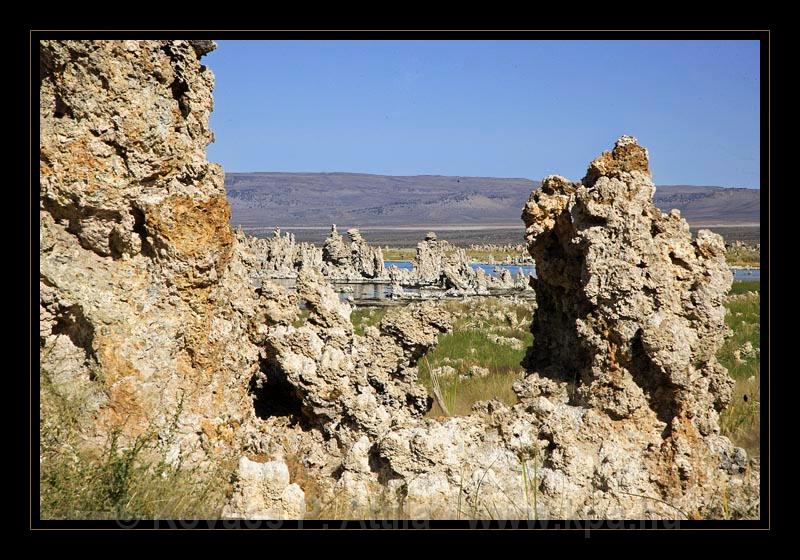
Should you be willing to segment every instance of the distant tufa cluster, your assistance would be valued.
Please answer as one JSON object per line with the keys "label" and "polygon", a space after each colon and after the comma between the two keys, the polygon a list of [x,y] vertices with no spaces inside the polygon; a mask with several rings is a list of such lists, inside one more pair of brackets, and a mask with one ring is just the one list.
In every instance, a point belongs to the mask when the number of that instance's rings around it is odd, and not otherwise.
{"label": "distant tufa cluster", "polygon": [[243,258],[252,277],[259,282],[277,279],[296,279],[304,268],[320,271],[326,279],[336,282],[369,282],[390,283],[394,285],[393,296],[403,294],[402,288],[428,287],[440,290],[442,295],[487,295],[493,290],[506,291],[513,290],[520,291],[531,290],[527,275],[520,270],[515,277],[506,270],[498,276],[492,276],[472,267],[465,250],[438,239],[434,232],[427,232],[424,241],[419,243],[410,270],[393,265],[387,268],[384,263],[383,251],[380,246],[370,246],[358,228],[347,229],[348,244],[333,223],[321,249],[310,243],[296,242],[293,233],[282,233],[277,225],[271,238],[259,238],[246,235],[240,228],[236,232]]}

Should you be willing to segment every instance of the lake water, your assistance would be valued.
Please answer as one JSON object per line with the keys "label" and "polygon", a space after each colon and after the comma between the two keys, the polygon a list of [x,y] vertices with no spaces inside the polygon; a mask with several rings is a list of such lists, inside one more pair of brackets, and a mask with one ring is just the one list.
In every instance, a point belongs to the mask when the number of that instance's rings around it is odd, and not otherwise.
{"label": "lake water", "polygon": [[[503,269],[508,269],[514,277],[521,269],[524,274],[535,276],[535,266],[497,264],[473,263],[471,265],[473,269],[482,268],[487,275],[495,276],[499,276]],[[760,281],[760,269],[747,269],[733,268],[734,281]],[[412,263],[409,261],[384,261],[384,264],[387,268],[394,265],[401,269],[412,270]]]}
{"label": "lake water", "polygon": [[[341,300],[375,304],[391,299],[392,287],[388,282],[378,283],[369,282],[349,283],[332,282],[332,286],[339,295]],[[496,265],[481,263],[472,263],[473,269],[482,268],[487,275],[499,276],[503,269],[508,269],[514,277],[520,271],[535,276],[535,266],[510,265],[500,264]],[[734,281],[760,281],[760,270],[740,269],[732,269],[734,274]],[[434,295],[442,290],[419,288],[405,288],[404,292],[408,295]],[[385,267],[396,266],[402,269],[412,270],[412,265],[411,261],[384,261]],[[293,288],[295,284],[295,279],[277,279],[271,281],[289,288]]]}
{"label": "lake water", "polygon": [[734,268],[732,269],[734,276],[734,281],[760,281],[760,269],[742,269]]}
{"label": "lake water", "polygon": [[[512,276],[516,276],[521,269],[524,274],[535,275],[535,267],[531,265],[514,265],[498,264],[498,265],[482,263],[471,263],[471,267],[475,270],[481,268],[488,275],[499,277],[503,269],[508,269]],[[396,266],[401,269],[412,270],[412,263],[409,261],[387,261],[384,262],[385,267]]]}

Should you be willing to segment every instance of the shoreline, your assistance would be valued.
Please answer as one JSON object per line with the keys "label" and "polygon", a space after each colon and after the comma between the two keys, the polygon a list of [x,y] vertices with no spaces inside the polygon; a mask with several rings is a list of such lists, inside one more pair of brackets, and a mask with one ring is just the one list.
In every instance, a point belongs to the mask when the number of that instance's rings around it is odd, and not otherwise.
{"label": "shoreline", "polygon": [[[375,226],[367,225],[357,226],[342,224],[342,228],[357,227],[362,231],[440,231],[470,231],[516,229],[523,229],[522,224],[490,223],[488,224],[431,224],[425,225]],[[705,224],[690,224],[690,228],[694,229],[707,228],[759,228],[761,223],[727,223]],[[313,231],[330,231],[330,225],[324,226],[305,226],[281,225],[281,230],[286,231],[294,230]],[[246,232],[251,231],[273,231],[275,226],[260,225],[256,226],[240,224],[232,224],[233,228],[240,227]]]}

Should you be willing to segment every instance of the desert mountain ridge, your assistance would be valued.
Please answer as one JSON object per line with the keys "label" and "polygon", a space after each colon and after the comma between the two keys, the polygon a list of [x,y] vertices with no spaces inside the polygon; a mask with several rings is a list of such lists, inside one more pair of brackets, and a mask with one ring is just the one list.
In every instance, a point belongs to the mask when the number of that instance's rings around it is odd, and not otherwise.
{"label": "desert mountain ridge", "polygon": [[[397,176],[336,172],[285,173],[281,172],[260,172],[242,173],[230,172],[225,174],[225,185],[232,212],[232,223],[247,226],[314,226],[325,227],[333,223],[354,223],[363,226],[415,226],[458,225],[489,226],[520,223],[520,209],[541,182],[523,178],[466,177],[434,175]],[[757,224],[760,220],[760,190],[755,189],[684,185],[658,185],[654,203],[664,212],[677,208],[691,225],[732,225]]]}

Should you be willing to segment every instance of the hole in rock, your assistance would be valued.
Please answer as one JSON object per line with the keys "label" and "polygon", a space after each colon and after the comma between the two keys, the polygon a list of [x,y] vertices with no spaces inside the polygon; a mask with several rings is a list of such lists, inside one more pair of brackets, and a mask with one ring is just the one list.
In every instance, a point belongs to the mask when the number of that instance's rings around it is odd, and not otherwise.
{"label": "hole in rock", "polygon": [[183,117],[186,118],[190,112],[190,108],[187,100],[185,96],[189,89],[188,85],[183,80],[176,78],[171,85],[171,88],[173,96],[178,102],[180,111]]}
{"label": "hole in rock", "polygon": [[93,347],[94,332],[94,328],[84,315],[82,309],[76,305],[71,307],[63,309],[52,329],[52,334],[57,335],[62,334],[68,336],[73,344],[84,351],[87,360],[96,358]]}
{"label": "hole in rock", "polygon": [[289,417],[293,423],[298,422],[304,423],[302,412],[302,403],[293,386],[287,381],[283,373],[271,360],[261,358],[259,371],[251,379],[249,389],[253,402],[255,413],[258,418],[265,419],[273,417]]}
{"label": "hole in rock", "polygon": [[669,256],[673,265],[681,267],[691,271],[691,265],[683,259],[679,257],[672,251],[670,251]]}
{"label": "hole in rock", "polygon": [[378,445],[376,444],[369,449],[368,460],[369,467],[372,472],[377,473],[379,482],[381,485],[386,486],[390,480],[402,478],[402,476],[397,473],[389,466],[389,462],[380,456]]}
{"label": "hole in rock", "polygon": [[62,118],[66,116],[72,117],[73,116],[71,107],[66,104],[60,96],[56,96],[55,101],[55,106],[53,114],[55,118]]}
{"label": "hole in rock", "polygon": [[135,207],[131,207],[130,212],[134,219],[133,232],[139,236],[141,244],[141,254],[149,258],[155,258],[155,252],[153,247],[147,240],[147,231],[145,223],[145,217],[144,212],[140,209]]}

